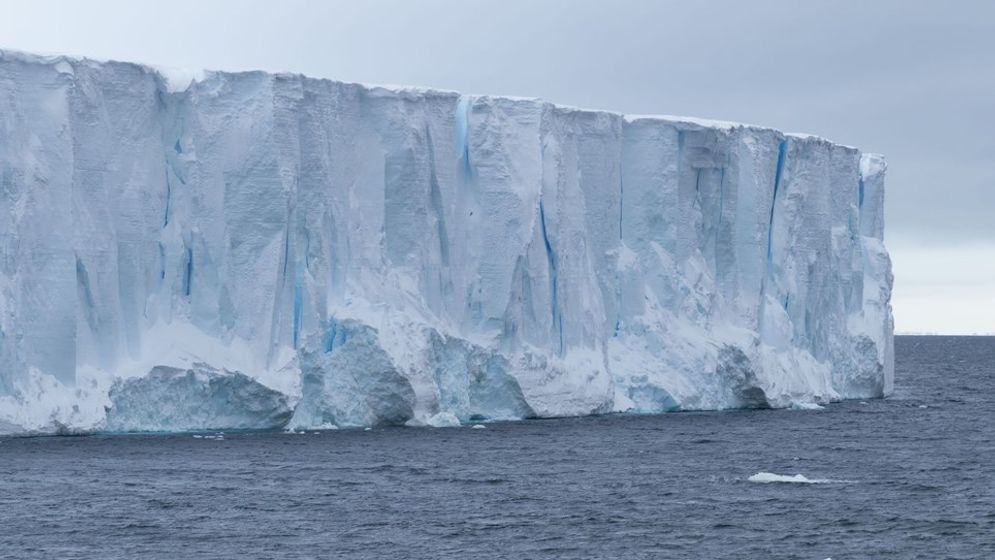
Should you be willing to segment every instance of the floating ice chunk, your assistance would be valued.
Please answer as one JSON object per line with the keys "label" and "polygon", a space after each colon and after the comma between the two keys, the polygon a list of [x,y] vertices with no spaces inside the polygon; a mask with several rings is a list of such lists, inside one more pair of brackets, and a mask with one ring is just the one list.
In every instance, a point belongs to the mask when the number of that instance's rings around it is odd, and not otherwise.
{"label": "floating ice chunk", "polygon": [[794,410],[821,410],[825,407],[817,403],[808,401],[796,401],[792,403],[790,408]]}
{"label": "floating ice chunk", "polygon": [[[241,430],[281,429],[288,422],[292,412],[286,396],[268,388],[241,373],[214,369],[202,364],[195,364],[189,370],[162,366],[153,368],[146,376],[116,382],[110,390],[111,405],[107,411],[107,430],[117,432],[172,432],[210,429]],[[223,439],[222,432],[208,437]]]}
{"label": "floating ice chunk", "polygon": [[365,324],[350,319],[335,324],[318,344],[317,336],[300,354],[302,396],[291,423],[293,427],[308,428],[325,425],[344,427],[356,427],[383,424],[403,424],[412,418],[415,395],[409,380],[399,370],[380,342],[377,330]]}
{"label": "floating ice chunk", "polygon": [[475,424],[471,426],[471,429],[486,429],[486,426],[482,424]]}
{"label": "floating ice chunk", "polygon": [[809,484],[824,484],[838,482],[844,482],[827,479],[810,479],[801,474],[797,474],[792,476],[786,475],[782,475],[766,472],[761,472],[747,478],[749,482],[760,483],[786,483]]}
{"label": "floating ice chunk", "polygon": [[433,427],[459,427],[461,424],[459,419],[453,414],[449,412],[439,412],[428,419],[427,425]]}
{"label": "floating ice chunk", "polygon": [[433,330],[428,337],[427,360],[439,393],[440,407],[462,422],[487,419],[519,419],[534,416],[534,412],[526,401],[518,382],[512,374],[514,369],[510,361],[499,353],[458,338],[444,336]]}

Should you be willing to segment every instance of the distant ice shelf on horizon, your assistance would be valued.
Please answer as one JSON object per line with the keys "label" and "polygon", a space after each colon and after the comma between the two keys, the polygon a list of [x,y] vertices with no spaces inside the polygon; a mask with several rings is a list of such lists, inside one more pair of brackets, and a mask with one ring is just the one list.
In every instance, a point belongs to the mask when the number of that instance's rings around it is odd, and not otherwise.
{"label": "distant ice shelf on horizon", "polygon": [[884,158],[813,136],[689,117],[633,116],[559,106],[538,99],[467,95],[433,89],[368,86],[269,72],[173,72],[129,63],[0,52],[0,431],[238,429],[474,424],[490,420],[632,412],[792,406],[885,396],[893,386],[892,266],[883,242]]}

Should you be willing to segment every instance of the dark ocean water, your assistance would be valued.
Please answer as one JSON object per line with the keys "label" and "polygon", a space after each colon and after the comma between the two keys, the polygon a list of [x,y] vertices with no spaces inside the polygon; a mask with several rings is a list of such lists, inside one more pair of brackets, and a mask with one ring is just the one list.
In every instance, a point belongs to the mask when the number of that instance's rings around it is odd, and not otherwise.
{"label": "dark ocean water", "polygon": [[[995,559],[995,337],[898,337],[896,395],[884,401],[839,403],[820,411],[746,411],[532,421],[491,425],[486,429],[384,429],[306,434],[227,434],[222,441],[190,436],[0,438],[0,558],[400,558],[491,558],[900,559]],[[760,471],[836,481],[821,484],[755,483],[747,479]]]}

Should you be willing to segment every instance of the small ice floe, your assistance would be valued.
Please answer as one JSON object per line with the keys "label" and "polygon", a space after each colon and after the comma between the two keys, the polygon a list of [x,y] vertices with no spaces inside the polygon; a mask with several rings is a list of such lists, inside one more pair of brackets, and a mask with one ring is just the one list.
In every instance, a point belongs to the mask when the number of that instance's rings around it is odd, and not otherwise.
{"label": "small ice floe", "polygon": [[757,483],[785,483],[808,484],[822,484],[846,482],[827,479],[810,479],[800,474],[796,474],[792,476],[786,475],[782,475],[766,472],[760,472],[749,477],[747,481]]}
{"label": "small ice floe", "polygon": [[365,427],[364,430],[365,431],[370,431],[373,429],[369,427]]}
{"label": "small ice floe", "polygon": [[204,437],[203,435],[195,434],[192,437],[196,439],[202,439]]}
{"label": "small ice floe", "polygon": [[867,405],[870,404],[866,401],[860,401],[859,404],[862,405]]}
{"label": "small ice floe", "polygon": [[923,409],[927,409],[928,407],[928,405],[922,404],[924,405],[919,405],[918,408]]}
{"label": "small ice floe", "polygon": [[822,410],[824,407],[817,403],[813,402],[797,401],[792,402],[790,409],[795,410]]}
{"label": "small ice floe", "polygon": [[470,427],[473,429],[485,429],[486,427],[485,425],[481,424],[475,424]]}
{"label": "small ice floe", "polygon": [[458,418],[453,414],[449,412],[439,412],[428,419],[426,423],[429,426],[438,428],[449,427],[459,427],[461,424]]}

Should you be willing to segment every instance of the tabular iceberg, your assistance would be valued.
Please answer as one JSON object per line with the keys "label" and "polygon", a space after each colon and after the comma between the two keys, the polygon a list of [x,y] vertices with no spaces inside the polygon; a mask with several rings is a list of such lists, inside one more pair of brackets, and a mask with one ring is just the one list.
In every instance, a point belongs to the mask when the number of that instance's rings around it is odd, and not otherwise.
{"label": "tabular iceberg", "polygon": [[[557,106],[544,101],[365,86],[285,74],[207,72],[183,77],[135,64],[0,53],[0,424],[38,431],[57,426],[107,430],[108,409],[116,430],[194,429],[198,423],[133,414],[153,394],[156,367],[229,369],[252,396],[270,400],[263,413],[285,421],[273,390],[287,397],[290,427],[363,426],[380,423],[451,424],[529,417],[769,406],[883,396],[892,389],[893,369],[890,260],[883,244],[883,158],[820,139],[752,126],[670,117],[637,117]],[[142,391],[110,390],[116,381],[142,377]]]}

